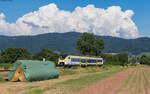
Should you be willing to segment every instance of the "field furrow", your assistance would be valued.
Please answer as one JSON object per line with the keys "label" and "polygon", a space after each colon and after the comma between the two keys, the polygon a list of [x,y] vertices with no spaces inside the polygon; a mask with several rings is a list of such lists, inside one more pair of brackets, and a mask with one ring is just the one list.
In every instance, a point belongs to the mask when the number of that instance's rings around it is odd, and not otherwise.
{"label": "field furrow", "polygon": [[122,94],[128,94],[132,92],[133,90],[132,89],[134,88],[132,88],[134,84],[134,80],[136,75],[136,70],[134,70],[134,73],[133,73],[131,78],[130,79],[129,83],[128,83],[126,88],[124,90]]}
{"label": "field furrow", "polygon": [[[88,73],[85,68],[84,70],[85,72],[83,73],[67,75],[63,75],[58,79],[49,80],[36,82],[31,82],[33,83],[27,82],[8,82],[0,84],[0,89],[3,93],[4,94],[73,94],[71,93],[76,94],[150,94],[150,67],[148,66],[136,66],[138,67],[120,68],[114,68],[113,70],[109,69],[108,70],[92,72]],[[84,69],[80,69],[81,70],[83,70]]]}

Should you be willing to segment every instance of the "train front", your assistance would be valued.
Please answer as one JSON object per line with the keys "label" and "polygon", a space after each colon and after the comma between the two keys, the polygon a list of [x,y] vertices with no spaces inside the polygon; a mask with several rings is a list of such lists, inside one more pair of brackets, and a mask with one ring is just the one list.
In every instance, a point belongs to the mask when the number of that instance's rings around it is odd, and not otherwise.
{"label": "train front", "polygon": [[64,66],[65,65],[65,61],[67,60],[65,60],[68,55],[66,54],[62,54],[64,55],[60,55],[58,62],[58,66]]}

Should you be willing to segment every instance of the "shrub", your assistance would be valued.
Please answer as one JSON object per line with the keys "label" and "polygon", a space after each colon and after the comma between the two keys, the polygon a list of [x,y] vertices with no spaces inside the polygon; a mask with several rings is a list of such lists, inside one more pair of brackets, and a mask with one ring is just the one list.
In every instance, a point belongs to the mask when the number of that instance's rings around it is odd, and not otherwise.
{"label": "shrub", "polygon": [[10,67],[11,66],[5,65],[4,68],[4,70],[8,70]]}
{"label": "shrub", "polygon": [[0,82],[4,83],[5,82],[7,81],[5,80],[1,77],[0,78]]}

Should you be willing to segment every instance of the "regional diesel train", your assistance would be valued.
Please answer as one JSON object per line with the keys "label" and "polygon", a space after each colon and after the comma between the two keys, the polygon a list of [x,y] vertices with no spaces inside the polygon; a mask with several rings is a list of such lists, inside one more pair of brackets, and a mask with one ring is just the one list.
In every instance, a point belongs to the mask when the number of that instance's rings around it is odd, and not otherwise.
{"label": "regional diesel train", "polygon": [[69,67],[77,65],[79,66],[83,66],[81,67],[86,66],[93,65],[102,66],[103,64],[103,59],[101,57],[91,56],[86,56],[78,54],[74,54],[70,53],[72,54],[64,54],[59,57],[58,64],[60,66],[65,66],[63,67],[68,66],[68,67],[71,66]]}

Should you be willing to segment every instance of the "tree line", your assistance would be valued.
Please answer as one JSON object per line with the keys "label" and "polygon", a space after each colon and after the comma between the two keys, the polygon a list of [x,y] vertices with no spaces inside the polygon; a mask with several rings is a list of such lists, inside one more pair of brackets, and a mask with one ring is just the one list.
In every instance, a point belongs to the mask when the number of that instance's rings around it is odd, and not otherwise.
{"label": "tree line", "polygon": [[[127,65],[129,63],[128,60],[128,53],[120,53],[115,55],[107,54],[102,54],[102,50],[105,48],[104,44],[104,40],[96,36],[92,33],[85,33],[81,34],[77,41],[77,46],[78,52],[74,52],[77,53],[79,53],[84,55],[97,56],[101,56],[104,60],[104,64],[106,64]],[[17,60],[43,60],[44,57],[46,60],[55,61],[53,62],[57,63],[59,56],[63,53],[57,53],[53,51],[50,49],[44,49],[37,53],[33,54],[31,54],[29,50],[25,48],[21,48],[11,47],[13,48],[8,48],[0,51],[0,63],[5,63],[12,64]]]}
{"label": "tree line", "polygon": [[44,57],[47,61],[48,60],[52,61],[57,62],[59,55],[59,53],[54,52],[50,49],[46,48],[48,49],[44,49],[37,53],[33,54],[31,54],[29,50],[25,48],[21,48],[11,47],[12,48],[8,48],[0,51],[0,63],[7,64],[12,64],[17,60],[43,60]]}
{"label": "tree line", "polygon": [[138,56],[138,57],[135,56],[132,58],[132,62],[133,64],[138,63],[145,65],[150,65],[150,56],[148,56],[144,54],[142,56]]}
{"label": "tree line", "polygon": [[102,49],[103,51],[105,47],[104,43],[104,39],[102,39],[96,36],[92,33],[85,33],[81,34],[81,35],[77,41],[77,48],[80,52],[81,54],[88,55],[97,56],[101,56],[104,60],[104,64],[107,65],[119,65],[124,66],[128,64],[129,63],[128,60],[128,53],[125,52],[116,54],[105,54],[103,53],[102,55]]}

